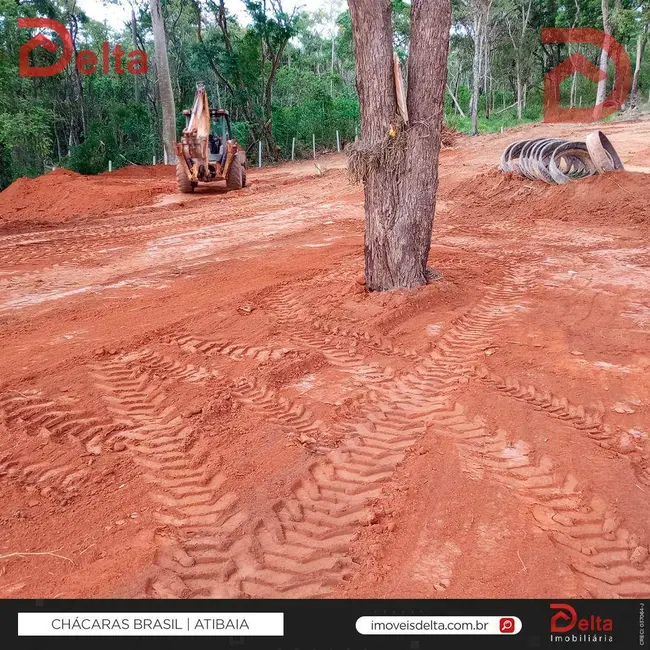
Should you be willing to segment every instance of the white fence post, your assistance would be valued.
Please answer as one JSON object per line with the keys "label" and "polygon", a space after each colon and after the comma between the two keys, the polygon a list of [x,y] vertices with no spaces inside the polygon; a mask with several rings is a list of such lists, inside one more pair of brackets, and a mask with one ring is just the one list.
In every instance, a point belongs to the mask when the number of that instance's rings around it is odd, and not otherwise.
{"label": "white fence post", "polygon": [[292,144],[291,161],[295,160],[295,145],[296,139],[297,138],[293,137]]}
{"label": "white fence post", "polygon": [[262,143],[261,139],[258,143],[258,167],[261,168],[262,166]]}
{"label": "white fence post", "polygon": [[164,165],[167,165],[168,163],[168,156],[167,151],[165,148],[163,154]]}
{"label": "white fence post", "polygon": [[110,159],[108,162],[108,171],[111,172],[112,172],[112,162]]}
{"label": "white fence post", "polygon": [[156,157],[154,153],[153,160],[153,164],[155,167],[156,163]]}
{"label": "white fence post", "polygon": [[313,134],[313,158],[316,159],[316,151],[315,138],[315,134]]}
{"label": "white fence post", "polygon": [[337,152],[340,152],[341,148],[340,147],[340,137],[338,129],[336,132],[337,146]]}
{"label": "white fence post", "polygon": [[358,141],[358,126],[359,125],[355,124],[355,142]]}

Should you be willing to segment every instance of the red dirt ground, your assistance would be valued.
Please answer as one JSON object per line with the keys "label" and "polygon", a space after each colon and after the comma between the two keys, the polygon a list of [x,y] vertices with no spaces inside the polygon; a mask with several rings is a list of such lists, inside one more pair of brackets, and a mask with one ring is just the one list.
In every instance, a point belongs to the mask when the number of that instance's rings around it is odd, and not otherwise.
{"label": "red dirt ground", "polygon": [[34,179],[20,178],[0,194],[0,227],[18,229],[35,225],[59,224],[90,217],[113,216],[121,209],[150,204],[158,194],[176,191],[173,169],[157,166],[127,168],[96,176],[84,176],[72,171],[60,168]]}
{"label": "red dirt ground", "polygon": [[370,295],[357,280],[363,268],[363,193],[346,182],[343,155],[301,163],[250,171],[250,187],[230,194],[215,186],[190,195],[173,194],[166,170],[138,169],[88,179],[62,172],[16,184],[0,195],[0,212],[9,223],[0,234],[0,486],[0,597],[31,597],[500,597],[650,597],[649,519],[650,275],[648,233],[650,121],[606,124],[605,129],[630,171],[553,187],[495,173],[502,148],[515,138],[549,136],[584,137],[588,127],[528,126],[500,135],[464,139],[441,155],[441,183],[430,264],[442,278],[414,291]]}

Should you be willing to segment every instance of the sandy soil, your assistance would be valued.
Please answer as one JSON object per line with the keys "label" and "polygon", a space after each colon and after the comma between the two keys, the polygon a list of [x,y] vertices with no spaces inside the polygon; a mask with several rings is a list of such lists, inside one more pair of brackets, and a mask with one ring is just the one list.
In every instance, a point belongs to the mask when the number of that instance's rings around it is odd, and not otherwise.
{"label": "sandy soil", "polygon": [[[650,597],[649,519],[650,215],[650,122],[611,123],[604,128],[631,170],[554,188],[493,172],[503,147],[513,139],[546,134],[583,137],[588,128],[539,125],[460,142],[441,156],[441,185],[430,264],[442,277],[416,291],[368,295],[360,281],[363,246],[363,194],[346,182],[342,155],[321,159],[322,175],[308,162],[250,171],[250,188],[230,193],[210,187],[192,196],[160,193],[166,170],[122,171],[90,181],[66,176],[48,178],[51,206],[38,212],[19,204],[15,186],[0,195],[0,212],[7,223],[0,235],[0,474],[0,597],[11,597],[553,597]],[[127,208],[121,201],[149,183],[148,205]],[[106,209],[92,211],[94,191]],[[40,179],[28,184],[37,197]]]}

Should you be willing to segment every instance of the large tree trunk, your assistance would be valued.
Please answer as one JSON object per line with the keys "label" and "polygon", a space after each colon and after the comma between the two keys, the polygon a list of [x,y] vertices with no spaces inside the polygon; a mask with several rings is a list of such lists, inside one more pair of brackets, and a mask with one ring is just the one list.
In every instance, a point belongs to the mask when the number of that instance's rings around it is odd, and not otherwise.
{"label": "large tree trunk", "polygon": [[[136,50],[138,49],[137,38],[137,26],[135,12],[133,5],[131,8],[131,26],[133,49]],[[134,94],[135,102],[139,103],[140,99],[139,84],[138,75],[132,75],[134,83]]]}
{"label": "large tree trunk", "polygon": [[478,106],[480,91],[480,76],[481,56],[482,16],[476,15],[474,22],[474,50],[472,74],[472,91],[470,103],[471,107],[471,135],[478,135]]}
{"label": "large tree trunk", "polygon": [[490,116],[490,77],[491,75],[489,49],[489,36],[487,26],[484,32],[483,50],[484,58],[484,62],[483,79],[484,77],[483,88],[484,94],[486,99],[485,104],[485,116],[488,120]]}
{"label": "large tree trunk", "polygon": [[637,44],[637,50],[634,75],[630,96],[632,105],[635,106],[638,102],[638,88],[640,71],[648,36],[649,25],[646,24],[641,34],[639,34]]}
{"label": "large tree trunk", "polygon": [[517,116],[518,120],[522,120],[523,106],[523,88],[520,63],[517,57],[516,64],[516,74],[517,96]]}
{"label": "large tree trunk", "polygon": [[282,56],[286,43],[279,46],[277,52],[271,55],[271,69],[269,77],[266,82],[264,90],[264,106],[263,113],[264,117],[263,121],[262,130],[269,154],[273,160],[278,161],[282,160],[282,153],[275,140],[272,127],[272,93],[275,81],[276,74],[281,62]]}
{"label": "large tree trunk", "polygon": [[570,105],[569,103],[570,109],[574,107],[576,103],[577,83],[578,75],[577,71],[572,74],[572,80],[570,92]]}
{"label": "large tree trunk", "polygon": [[[611,34],[611,25],[609,17],[609,0],[601,0],[603,25],[603,29],[606,35],[605,44],[608,44],[609,38]],[[607,80],[605,77],[603,80],[599,81],[597,89],[596,104],[600,104],[605,100],[607,93]],[[604,72],[607,76],[609,59],[607,50],[603,47],[600,54],[600,70]],[[598,115],[601,111],[597,111]]]}
{"label": "large tree trunk", "polygon": [[[577,86],[578,78],[578,73],[574,66],[574,71],[572,75],[572,79],[570,93],[570,108],[574,107],[576,103]],[[571,27],[575,29],[578,23],[580,15],[580,7],[579,0],[574,0],[576,11],[573,23]],[[569,46],[569,56],[573,55],[573,49],[570,43]],[[580,51],[580,45],[578,45],[577,50],[578,54]]]}
{"label": "large tree trunk", "polygon": [[162,110],[162,126],[163,144],[167,157],[168,164],[176,164],[176,116],[175,105],[168,61],[165,31],[160,0],[150,0],[150,5],[154,38],[156,69],[158,86]]}
{"label": "large tree trunk", "polygon": [[[369,165],[364,181],[365,207],[365,278],[369,290],[384,290],[415,287],[426,283],[426,266],[429,254],[438,180],[437,169],[444,104],[451,9],[449,0],[413,0],[411,7],[411,36],[408,66],[407,103],[410,126],[406,130],[399,120],[393,66],[391,0],[348,0],[351,13],[355,50],[357,81],[362,123],[362,138],[359,149],[362,153],[369,150],[386,152],[387,145],[394,147],[388,160],[384,159],[378,166]],[[396,127],[397,135],[393,140],[389,134],[391,127]]]}

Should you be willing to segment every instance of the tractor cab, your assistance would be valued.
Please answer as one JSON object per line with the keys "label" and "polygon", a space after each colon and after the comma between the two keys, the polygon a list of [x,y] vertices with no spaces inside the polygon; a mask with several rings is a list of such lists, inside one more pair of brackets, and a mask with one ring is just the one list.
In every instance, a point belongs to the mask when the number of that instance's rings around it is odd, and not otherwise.
{"label": "tractor cab", "polygon": [[232,138],[231,133],[229,113],[221,109],[210,109],[211,127],[209,139],[209,160],[222,163],[226,152],[226,142]]}
{"label": "tractor cab", "polygon": [[[223,164],[226,153],[226,142],[232,138],[231,133],[231,127],[229,114],[226,110],[220,109],[210,109],[210,132],[208,138],[208,156],[209,162],[216,162]],[[185,117],[185,129],[189,126],[192,111],[187,109],[182,112]]]}

